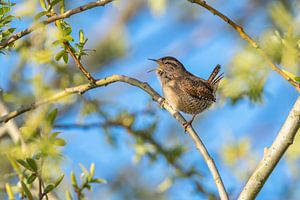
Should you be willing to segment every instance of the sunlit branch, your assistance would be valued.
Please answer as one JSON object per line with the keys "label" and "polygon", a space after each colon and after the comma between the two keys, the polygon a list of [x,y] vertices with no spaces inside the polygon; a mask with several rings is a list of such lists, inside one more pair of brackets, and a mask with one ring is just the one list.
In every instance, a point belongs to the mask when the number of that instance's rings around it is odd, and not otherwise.
{"label": "sunlit branch", "polygon": [[270,147],[265,149],[264,155],[262,159],[256,168],[243,189],[239,197],[240,200],[247,200],[254,199],[262,188],[264,184],[268,178],[287,149],[294,141],[295,136],[300,126],[300,98],[299,96],[296,102],[290,112],[286,120],[273,143]]}
{"label": "sunlit branch", "polygon": [[218,16],[219,17],[227,23],[235,30],[239,33],[241,37],[245,40],[253,47],[257,50],[274,71],[275,71],[292,85],[296,88],[297,91],[300,91],[300,84],[295,81],[292,79],[277,66],[263,49],[261,49],[257,43],[244,31],[243,27],[242,27],[226,16],[211,6],[206,3],[206,1],[200,0],[187,0],[193,3],[195,3],[203,7],[209,11],[213,14]]}
{"label": "sunlit branch", "polygon": [[95,83],[96,81],[92,76],[86,69],[82,64],[78,57],[75,55],[71,46],[69,43],[70,42],[64,42],[64,44],[66,47],[67,52],[69,53],[76,63],[76,64],[79,69],[87,78],[90,82]]}
{"label": "sunlit branch", "polygon": [[[153,100],[160,104],[164,108],[183,126],[188,122],[186,121],[181,114],[172,109],[164,100],[161,96],[146,83],[130,77],[119,75],[113,75],[96,81],[95,84],[85,84],[70,88],[67,88],[63,91],[59,92],[52,96],[47,99],[41,100],[36,102],[29,105],[23,106],[16,110],[5,115],[0,118],[0,123],[6,122],[24,113],[34,109],[42,105],[47,104],[58,101],[64,97],[69,96],[73,94],[81,94],[94,88],[105,86],[112,83],[117,82],[124,82],[139,88],[143,90],[151,96]],[[188,126],[186,130],[189,134],[194,142],[199,152],[200,152],[204,159],[213,177],[219,193],[221,199],[228,199],[226,191],[219,173],[215,164],[202,141],[198,135],[192,127]]]}
{"label": "sunlit branch", "polygon": [[78,7],[74,9],[69,10],[61,14],[57,15],[55,15],[39,23],[38,25],[35,24],[28,28],[24,29],[24,30],[12,35],[6,40],[0,43],[0,49],[4,48],[17,40],[25,36],[38,29],[42,27],[40,24],[42,24],[46,25],[56,21],[57,20],[63,19],[90,9],[95,7],[102,6],[103,6],[113,1],[114,0],[99,0],[95,2],[91,2],[84,5]]}

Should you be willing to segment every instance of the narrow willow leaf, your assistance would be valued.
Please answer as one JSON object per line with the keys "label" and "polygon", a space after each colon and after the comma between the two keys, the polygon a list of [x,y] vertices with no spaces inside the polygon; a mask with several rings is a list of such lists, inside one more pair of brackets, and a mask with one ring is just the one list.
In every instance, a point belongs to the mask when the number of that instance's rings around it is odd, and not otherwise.
{"label": "narrow willow leaf", "polygon": [[66,191],[66,200],[72,200],[72,199],[71,195],[69,191]]}
{"label": "narrow willow leaf", "polygon": [[15,200],[14,195],[14,194],[11,187],[9,183],[6,183],[5,186],[7,195],[9,200]]}
{"label": "narrow willow leaf", "polygon": [[73,37],[70,35],[66,35],[63,39],[67,41],[71,41],[70,42],[74,41]]}
{"label": "narrow willow leaf", "polygon": [[25,168],[29,170],[31,170],[31,168],[27,163],[26,161],[19,159],[16,161]]}
{"label": "narrow willow leaf", "polygon": [[27,186],[23,181],[21,181],[21,185],[23,190],[25,194],[28,199],[29,200],[34,200],[33,196]]}
{"label": "narrow willow leaf", "polygon": [[66,65],[68,62],[68,54],[66,53],[64,54],[63,55],[63,59]]}
{"label": "narrow willow leaf", "polygon": [[46,119],[50,126],[51,125],[52,126],[54,122],[58,112],[58,109],[56,109],[52,110],[47,116],[47,119]]}
{"label": "narrow willow leaf", "polygon": [[55,57],[55,60],[58,61],[61,59],[64,54],[66,54],[65,50],[61,50],[63,51],[58,52]]}
{"label": "narrow willow leaf", "polygon": [[8,7],[3,7],[1,8],[0,9],[0,15],[4,15],[10,11],[10,8]]}
{"label": "narrow willow leaf", "polygon": [[80,29],[79,34],[79,41],[80,43],[84,43],[84,33],[82,29]]}
{"label": "narrow willow leaf", "polygon": [[72,185],[74,188],[78,188],[76,177],[73,171],[71,173],[71,181]]}
{"label": "narrow willow leaf", "polygon": [[54,186],[56,187],[60,184],[64,177],[64,174],[63,174],[55,181]]}
{"label": "narrow willow leaf", "polygon": [[88,175],[89,173],[89,171],[81,164],[79,164],[80,167],[85,175]]}
{"label": "narrow willow leaf", "polygon": [[52,191],[55,187],[53,184],[49,184],[49,186],[48,184],[44,190],[44,193],[48,193]]}
{"label": "narrow willow leaf", "polygon": [[64,139],[60,138],[56,138],[54,142],[55,145],[58,146],[65,146],[66,145],[66,141]]}
{"label": "narrow willow leaf", "polygon": [[31,174],[27,179],[27,183],[29,184],[33,183],[37,176],[35,175],[37,174]]}
{"label": "narrow willow leaf", "polygon": [[93,180],[92,179],[94,175],[95,169],[95,165],[93,162],[90,167],[89,180]]}
{"label": "narrow willow leaf", "polygon": [[61,1],[63,0],[55,0],[53,1],[52,1],[50,5],[53,7],[54,6]]}
{"label": "narrow willow leaf", "polygon": [[26,161],[30,167],[32,171],[36,172],[38,168],[35,160],[31,158],[27,158]]}
{"label": "narrow willow leaf", "polygon": [[104,179],[98,178],[91,180],[91,182],[96,183],[101,183],[105,184],[108,182]]}
{"label": "narrow willow leaf", "polygon": [[36,20],[40,19],[40,18],[48,13],[47,11],[42,11],[40,12],[34,16],[35,21]]}
{"label": "narrow willow leaf", "polygon": [[43,8],[46,12],[47,8],[45,0],[40,0],[40,4],[42,8]]}

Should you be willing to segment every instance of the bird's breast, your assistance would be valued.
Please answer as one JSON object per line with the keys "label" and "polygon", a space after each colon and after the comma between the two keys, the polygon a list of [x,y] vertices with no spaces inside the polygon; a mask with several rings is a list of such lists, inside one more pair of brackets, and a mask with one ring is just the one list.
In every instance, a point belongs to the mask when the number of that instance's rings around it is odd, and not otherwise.
{"label": "bird's breast", "polygon": [[206,109],[212,105],[213,101],[210,100],[203,97],[194,97],[190,95],[185,91],[184,91],[179,87],[178,86],[179,83],[174,80],[172,80],[162,85],[164,96],[167,101],[175,110],[184,112],[190,114],[197,114],[202,112]]}

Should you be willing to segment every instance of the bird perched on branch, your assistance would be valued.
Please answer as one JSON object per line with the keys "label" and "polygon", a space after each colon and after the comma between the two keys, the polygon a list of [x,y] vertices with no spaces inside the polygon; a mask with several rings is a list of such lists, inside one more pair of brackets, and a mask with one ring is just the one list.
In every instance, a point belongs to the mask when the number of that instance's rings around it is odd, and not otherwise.
{"label": "bird perched on branch", "polygon": [[177,111],[181,111],[193,115],[192,119],[184,125],[185,131],[189,125],[191,125],[196,115],[202,112],[206,109],[210,107],[216,100],[216,93],[220,81],[223,77],[223,73],[219,74],[221,68],[219,64],[216,66],[207,80],[201,78],[194,75],[186,70],[182,63],[173,57],[168,56],[158,59],[148,59],[157,63],[159,66],[151,71],[155,70],[161,83],[163,92],[165,99],[173,109]]}

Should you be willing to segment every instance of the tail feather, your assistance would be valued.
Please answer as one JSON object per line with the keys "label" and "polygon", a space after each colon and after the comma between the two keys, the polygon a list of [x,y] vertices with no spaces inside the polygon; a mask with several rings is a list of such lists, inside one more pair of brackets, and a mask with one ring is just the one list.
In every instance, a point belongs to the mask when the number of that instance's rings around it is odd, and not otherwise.
{"label": "tail feather", "polygon": [[208,82],[213,82],[214,79],[220,71],[221,67],[219,64],[214,68],[214,69],[211,74],[209,78],[208,77]]}
{"label": "tail feather", "polygon": [[208,77],[208,82],[212,84],[214,86],[214,90],[216,90],[218,87],[218,85],[220,81],[224,76],[224,73],[222,73],[218,75],[219,71],[220,73],[221,68],[222,67],[218,64],[214,69],[211,74],[209,78]]}

